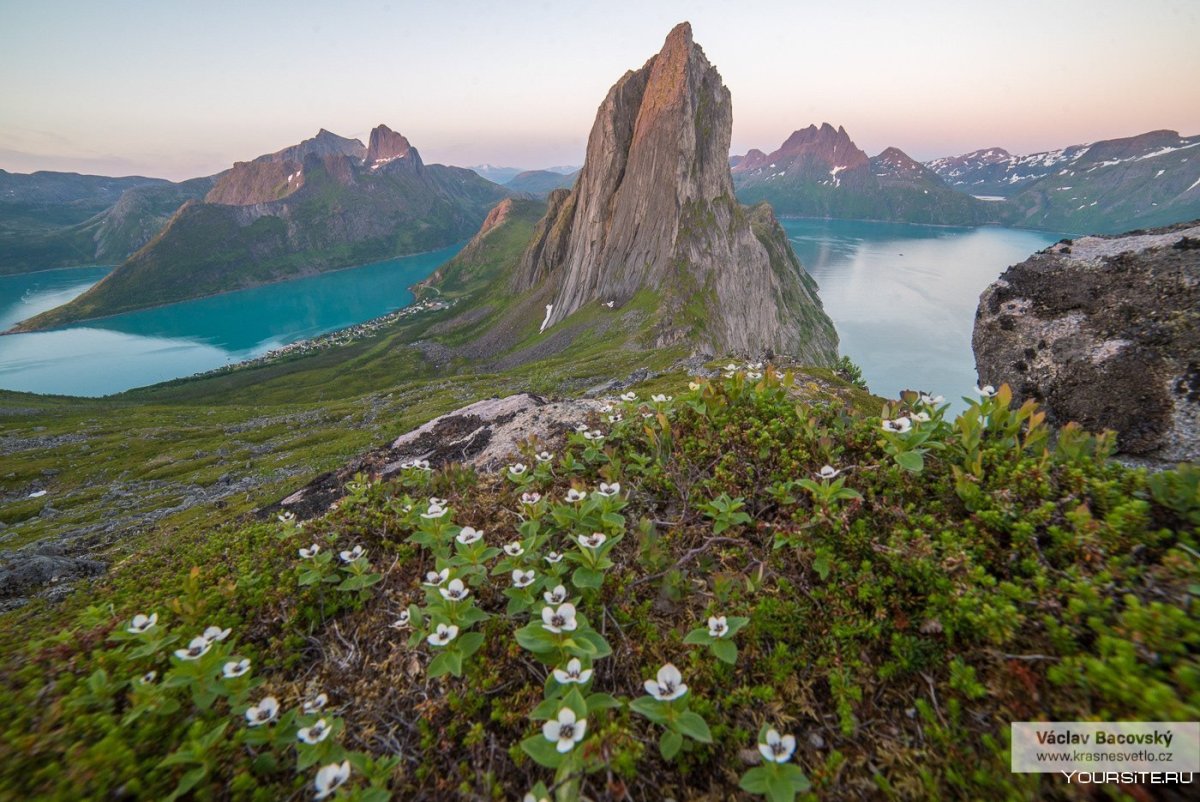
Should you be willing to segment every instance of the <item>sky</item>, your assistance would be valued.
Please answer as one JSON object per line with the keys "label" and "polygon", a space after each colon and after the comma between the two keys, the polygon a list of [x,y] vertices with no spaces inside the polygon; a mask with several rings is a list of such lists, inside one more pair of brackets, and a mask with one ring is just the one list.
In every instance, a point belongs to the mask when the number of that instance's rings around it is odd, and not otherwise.
{"label": "sky", "polygon": [[824,122],[842,126],[870,156],[893,145],[922,160],[998,146],[1020,154],[1165,128],[1200,135],[1200,1],[1188,0],[1050,0],[974,3],[963,0],[865,0],[756,2],[539,0],[402,2],[108,0],[0,0],[0,168],[16,172],[50,169],[113,175],[141,174],[177,179],[206,175],[310,137],[321,128],[363,139],[380,122],[408,136],[427,162],[535,167],[581,163],[596,109],[615,80],[657,52],[671,26],[685,19],[731,91],[734,109],[733,152],[775,149],[792,130]]}

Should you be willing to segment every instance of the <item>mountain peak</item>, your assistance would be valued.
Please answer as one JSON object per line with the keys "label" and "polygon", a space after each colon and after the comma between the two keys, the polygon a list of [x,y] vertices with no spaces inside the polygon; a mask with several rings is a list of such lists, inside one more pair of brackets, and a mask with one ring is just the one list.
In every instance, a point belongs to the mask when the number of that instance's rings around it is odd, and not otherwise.
{"label": "mountain peak", "polygon": [[[584,166],[572,191],[551,194],[549,209],[524,255],[514,281],[517,292],[544,291],[550,306],[544,325],[549,329],[590,303],[624,305],[644,290],[656,297],[657,345],[671,345],[689,339],[713,350],[802,354],[820,364],[832,359],[835,336],[770,210],[745,213],[734,198],[728,158],[732,120],[730,92],[693,38],[690,25],[682,22],[669,33],[660,52],[638,70],[627,72],[611,89],[598,111],[589,138]],[[695,308],[706,307],[696,323]]]}
{"label": "mountain peak", "polygon": [[371,131],[365,162],[373,168],[398,159],[411,160],[414,166],[420,166],[420,160],[416,150],[404,136],[394,131],[384,124],[380,124]]}

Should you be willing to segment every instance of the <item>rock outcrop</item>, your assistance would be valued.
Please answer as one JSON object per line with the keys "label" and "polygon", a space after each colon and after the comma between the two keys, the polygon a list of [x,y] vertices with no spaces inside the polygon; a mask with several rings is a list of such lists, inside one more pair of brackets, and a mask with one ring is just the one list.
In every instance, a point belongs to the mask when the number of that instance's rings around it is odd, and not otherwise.
{"label": "rock outcrop", "polygon": [[1111,429],[1118,433],[1118,447],[1123,453],[1168,461],[1200,459],[1200,221],[1117,236],[1065,240],[1012,267],[982,294],[977,312],[973,340],[978,376],[983,383],[1010,383],[1017,399],[1034,398],[1043,403],[1052,423],[1075,421],[1091,431]]}
{"label": "rock outcrop", "polygon": [[691,26],[684,22],[671,31],[661,51],[638,70],[626,73],[612,88],[599,109],[589,139],[585,164],[572,191],[551,193],[548,213],[514,277],[514,291],[524,293],[550,282],[551,308],[544,327],[551,328],[590,303],[625,305],[644,289],[653,293],[661,323],[657,345],[691,342],[709,351],[771,352],[801,355],[816,363],[828,363],[836,357],[836,335],[816,296],[816,287],[788,249],[777,250],[785,261],[773,261],[761,237],[787,242],[774,219],[757,229],[734,198],[728,159],[732,118],[731,94],[692,37]]}
{"label": "rock outcrop", "polygon": [[403,135],[393,131],[385,125],[381,124],[371,131],[365,162],[369,167],[376,168],[396,160],[406,160],[409,165],[415,169],[419,169],[422,165],[418,152]]}

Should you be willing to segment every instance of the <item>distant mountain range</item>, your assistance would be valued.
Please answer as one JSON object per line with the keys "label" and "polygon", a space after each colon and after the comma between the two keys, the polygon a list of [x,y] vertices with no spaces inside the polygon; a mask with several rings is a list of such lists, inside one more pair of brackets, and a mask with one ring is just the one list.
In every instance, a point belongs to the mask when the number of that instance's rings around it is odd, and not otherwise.
{"label": "distant mountain range", "polygon": [[1163,225],[1200,217],[1200,136],[1182,137],[1175,131],[1158,130],[1132,137],[1094,142],[1026,156],[1015,156],[998,147],[954,157],[935,160],[927,165],[954,189],[989,199],[997,206],[1000,220],[1015,225],[1075,232],[1115,233],[1133,228]]}
{"label": "distant mountain range", "polygon": [[905,222],[968,225],[995,223],[1057,231],[1111,233],[1141,226],[1161,225],[1200,217],[1200,149],[1200,137],[1182,137],[1175,131],[1154,131],[1132,137],[1089,143],[1026,156],[1015,156],[997,147],[920,164],[895,147],[869,159],[843,129],[826,124],[795,131],[778,149],[768,155],[756,149],[730,159],[738,198],[746,203],[768,200],[779,214],[793,216],[892,220]]}
{"label": "distant mountain range", "polygon": [[580,168],[566,173],[561,173],[551,169],[532,170],[519,173],[503,186],[514,193],[524,193],[539,198],[545,198],[555,189],[570,189],[580,174]]}
{"label": "distant mountain range", "polygon": [[787,216],[890,220],[939,224],[977,224],[991,221],[992,210],[985,203],[953,189],[934,173],[896,148],[889,148],[872,159],[854,143],[844,129],[825,124],[796,131],[778,148],[768,155],[756,149],[733,161],[732,175],[738,199],[744,203],[769,202],[778,214]]}
{"label": "distant mountain range", "polygon": [[94,287],[70,303],[20,324],[23,330],[54,327],[76,321],[247,287],[309,273],[438,248],[472,236],[494,204],[510,193],[466,169],[424,164],[416,148],[400,135],[381,125],[372,131],[369,145],[322,130],[313,138],[249,162],[239,162],[215,179],[203,200],[189,200],[177,210],[159,234]]}

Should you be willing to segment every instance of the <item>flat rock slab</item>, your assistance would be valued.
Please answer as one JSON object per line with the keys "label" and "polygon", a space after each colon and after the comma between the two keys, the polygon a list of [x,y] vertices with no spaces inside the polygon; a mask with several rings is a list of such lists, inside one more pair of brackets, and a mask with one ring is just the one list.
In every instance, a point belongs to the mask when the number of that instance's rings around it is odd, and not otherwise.
{"label": "flat rock slab", "polygon": [[345,494],[344,487],[358,472],[385,479],[399,472],[404,464],[425,459],[433,469],[453,462],[487,471],[497,469],[513,460],[523,442],[534,438],[545,448],[555,448],[577,424],[595,416],[603,402],[593,399],[548,401],[538,396],[524,393],[500,398],[485,399],[436,418],[399,437],[389,445],[368,452],[336,470],[320,475],[304,487],[260,512],[265,517],[288,511],[302,520],[320,515]]}

